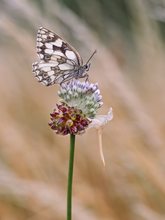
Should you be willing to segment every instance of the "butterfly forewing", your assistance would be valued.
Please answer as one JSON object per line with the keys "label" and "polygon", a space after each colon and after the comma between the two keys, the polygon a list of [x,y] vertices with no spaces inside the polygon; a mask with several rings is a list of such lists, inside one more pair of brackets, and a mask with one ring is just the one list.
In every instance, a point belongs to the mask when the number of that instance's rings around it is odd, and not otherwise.
{"label": "butterfly forewing", "polygon": [[37,36],[37,52],[40,58],[46,61],[54,57],[56,60],[56,56],[63,57],[64,57],[68,59],[74,60],[75,63],[79,65],[82,65],[82,59],[78,52],[68,43],[56,34],[49,30],[41,27],[38,31]]}
{"label": "butterfly forewing", "polygon": [[40,59],[40,61],[33,64],[33,71],[35,74],[35,76],[38,80],[39,81],[48,86],[57,83],[61,84],[62,82],[67,81],[73,78],[74,78],[75,74],[74,73],[82,66],[83,62],[81,57],[77,51],[70,45],[60,37],[56,34],[45,28],[41,27],[38,31],[37,36],[37,53]]}

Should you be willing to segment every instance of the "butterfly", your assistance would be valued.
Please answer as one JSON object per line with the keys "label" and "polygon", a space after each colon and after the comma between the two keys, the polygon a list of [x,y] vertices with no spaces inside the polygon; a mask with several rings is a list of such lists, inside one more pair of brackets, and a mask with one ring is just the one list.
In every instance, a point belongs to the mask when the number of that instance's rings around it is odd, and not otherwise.
{"label": "butterfly", "polygon": [[88,71],[90,67],[90,63],[89,62],[93,56],[96,52],[96,49],[85,64],[83,66],[83,61],[81,57],[77,51],[68,43],[56,34],[46,28],[40,27],[37,34],[37,53],[40,59],[40,61],[33,63],[32,68],[34,74],[38,81],[47,86],[49,86],[55,84],[60,84],[60,85],[65,82],[67,82],[73,79],[86,78],[87,81],[88,77],[87,71]]}

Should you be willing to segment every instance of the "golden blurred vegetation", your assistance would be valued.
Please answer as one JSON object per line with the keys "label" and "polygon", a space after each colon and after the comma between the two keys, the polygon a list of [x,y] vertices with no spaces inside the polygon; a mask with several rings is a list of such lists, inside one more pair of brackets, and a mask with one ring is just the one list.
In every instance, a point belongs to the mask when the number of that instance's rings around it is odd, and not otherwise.
{"label": "golden blurred vegetation", "polygon": [[43,26],[59,34],[69,41],[80,53],[85,61],[94,50],[98,51],[93,59],[90,74],[90,82],[98,82],[103,96],[104,105],[99,113],[104,115],[112,105],[115,119],[103,129],[103,145],[106,163],[104,168],[101,162],[98,149],[97,135],[95,130],[88,130],[83,136],[77,136],[73,191],[73,206],[74,220],[161,220],[165,219],[165,124],[164,110],[165,106],[165,73],[164,24],[165,0],[136,0],[132,1],[126,0],[101,0],[89,1],[71,0],[55,1],[51,0],[43,1],[35,1],[1,0],[0,5],[0,61],[1,67],[0,90],[0,113],[1,117],[0,126],[0,220],[65,220],[66,210],[66,191],[69,147],[69,138],[56,135],[48,128],[49,114],[58,101],[57,93],[58,85],[48,88],[41,85],[34,79],[31,69],[31,65],[36,59],[36,33],[39,26]]}

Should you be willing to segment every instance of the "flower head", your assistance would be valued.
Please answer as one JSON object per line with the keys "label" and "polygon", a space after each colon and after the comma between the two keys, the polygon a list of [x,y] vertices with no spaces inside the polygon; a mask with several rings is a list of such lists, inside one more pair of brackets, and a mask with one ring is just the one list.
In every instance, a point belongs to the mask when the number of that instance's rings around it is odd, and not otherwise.
{"label": "flower head", "polygon": [[94,118],[97,112],[98,108],[100,108],[103,103],[102,102],[102,96],[100,95],[100,91],[98,88],[98,84],[95,84],[87,82],[81,82],[76,80],[68,83],[62,84],[60,89],[58,93],[59,97],[63,99],[61,100],[69,105],[69,106],[77,108],[82,110],[82,111],[86,116],[90,118]]}
{"label": "flower head", "polygon": [[69,134],[74,134],[74,135],[83,133],[85,130],[85,129],[91,122],[80,109],[77,109],[73,107],[71,107],[64,103],[61,104],[56,106],[58,107],[50,114],[51,116],[51,121],[49,124],[52,129],[58,134],[66,135]]}
{"label": "flower head", "polygon": [[89,82],[71,81],[71,82],[63,84],[62,84],[58,93],[60,98],[61,98],[61,104],[56,106],[58,107],[50,114],[51,116],[51,121],[49,124],[52,129],[58,134],[66,135],[69,134],[74,134],[74,135],[83,133],[88,126],[96,115],[98,108],[100,108],[102,104],[101,100],[102,98],[97,84],[90,84]]}

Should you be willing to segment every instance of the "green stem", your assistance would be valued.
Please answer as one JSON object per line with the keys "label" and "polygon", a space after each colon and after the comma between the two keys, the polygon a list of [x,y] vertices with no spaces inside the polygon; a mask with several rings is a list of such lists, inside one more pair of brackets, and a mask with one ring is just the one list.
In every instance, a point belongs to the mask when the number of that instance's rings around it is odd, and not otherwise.
{"label": "green stem", "polygon": [[75,135],[72,135],[71,133],[70,138],[70,154],[69,163],[68,178],[68,182],[67,197],[67,220],[72,220],[72,187],[73,173],[74,157],[75,140]]}

